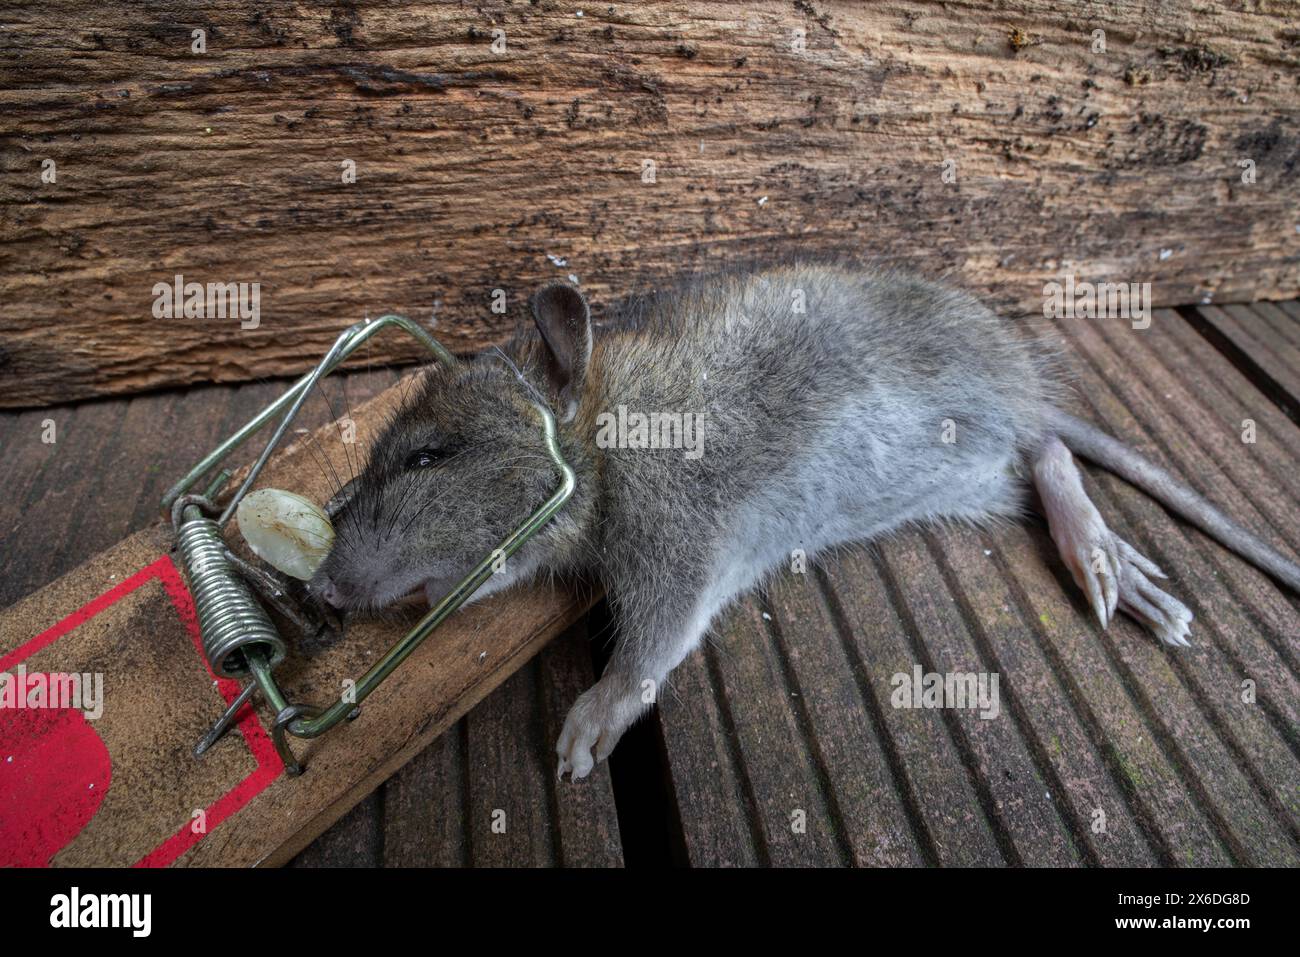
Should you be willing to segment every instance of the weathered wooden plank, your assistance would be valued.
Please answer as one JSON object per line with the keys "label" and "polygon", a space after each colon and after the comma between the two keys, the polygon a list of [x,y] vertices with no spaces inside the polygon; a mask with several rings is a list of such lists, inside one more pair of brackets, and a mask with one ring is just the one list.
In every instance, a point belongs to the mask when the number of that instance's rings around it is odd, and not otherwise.
{"label": "weathered wooden plank", "polygon": [[[1056,805],[1057,798],[1019,729],[1011,701],[1003,695],[999,674],[995,713],[972,701],[966,708],[949,707],[929,713],[933,721],[945,720],[976,780],[983,799],[1015,863],[1033,866],[1071,866],[1081,864],[1081,850]],[[907,616],[917,653],[914,664],[921,664],[924,673],[979,675],[987,683],[996,671],[975,646],[965,614],[945,582],[935,558],[920,535],[910,535],[885,543],[880,550]]]}
{"label": "weathered wooden plank", "polygon": [[[786,681],[784,663],[764,619],[770,617],[755,598],[745,600],[713,634],[707,652],[724,696],[752,797],[753,825],[761,830],[766,862],[778,866],[804,866],[844,861],[845,848],[840,829],[840,816],[824,780],[824,762],[808,736],[798,690]],[[670,751],[669,762],[671,767],[675,757]]]}
{"label": "weathered wooden plank", "polygon": [[[1300,500],[1300,450],[1293,446],[1293,422],[1233,364],[1213,348],[1206,348],[1202,338],[1187,324],[1164,322],[1160,351],[1175,378],[1214,412],[1207,423],[1198,423],[1198,437],[1212,450],[1218,465],[1240,484],[1256,483],[1263,494],[1255,504],[1270,521],[1272,533],[1281,537],[1288,536],[1291,523],[1283,519],[1285,513],[1276,510],[1277,495],[1269,490],[1280,490],[1283,499]],[[1148,339],[1133,339],[1130,346],[1135,357],[1141,355],[1154,362]],[[1255,441],[1251,444],[1242,441],[1253,428]],[[1248,464],[1252,471],[1241,471]]]}
{"label": "weathered wooden plank", "polygon": [[[581,784],[555,779],[553,747],[568,705],[593,679],[585,625],[581,623],[552,643],[464,719],[387,782],[382,789],[384,863],[391,866],[621,866],[621,842],[608,767],[602,764]],[[502,831],[494,832],[492,814],[499,810]]]}
{"label": "weathered wooden plank", "polygon": [[381,863],[382,848],[380,827],[381,811],[381,792],[377,790],[366,797],[289,863],[289,867],[376,867]]}
{"label": "weathered wooden plank", "polygon": [[[461,867],[470,865],[472,859],[468,842],[465,801],[468,785],[465,767],[466,719],[462,718],[457,724],[436,739],[385,783],[382,789],[383,815],[383,862],[386,866]],[[500,688],[492,694],[501,694]]]}
{"label": "weathered wooden plank", "polygon": [[[99,479],[99,471],[81,468],[82,456],[95,460],[105,459],[127,412],[123,403],[95,403],[79,406],[66,416],[60,436],[54,445],[46,446],[41,441],[39,432],[29,430],[23,440],[30,450],[29,461],[44,462],[23,497],[5,505],[15,521],[6,539],[14,544],[6,549],[9,562],[23,569],[23,575],[47,581],[55,576],[52,572],[66,543],[71,539],[75,549],[76,531],[82,523],[93,519],[95,504],[93,493]],[[53,532],[48,538],[44,533],[47,528]]]}
{"label": "weathered wooden plank", "polygon": [[967,619],[977,628],[1001,677],[1003,701],[1025,728],[1025,736],[1051,771],[1051,796],[1073,821],[1073,832],[1091,861],[1104,866],[1149,866],[1158,862],[1157,853],[1146,833],[1146,820],[1108,766],[1109,743],[1100,738],[1086,711],[1072,702],[1069,679],[1057,673],[1051,649],[1042,647],[1033,614],[1019,599],[1004,568],[995,533],[953,527],[929,536],[932,554],[937,552],[971,611]]}
{"label": "weathered wooden plank", "polygon": [[896,866],[928,863],[933,854],[918,823],[917,795],[908,791],[906,779],[892,771],[893,756],[881,745],[881,716],[872,710],[875,698],[861,689],[866,677],[856,670],[844,647],[845,638],[826,601],[819,576],[809,573],[793,573],[781,576],[769,586],[767,598],[779,647],[798,694],[789,704],[803,708],[817,756],[833,795],[836,812],[855,866]]}
{"label": "weathered wooden plank", "polygon": [[1300,342],[1296,341],[1297,332],[1288,326],[1300,328],[1300,322],[1283,316],[1284,322],[1278,322],[1276,314],[1265,314],[1248,305],[1227,305],[1222,307],[1198,306],[1195,311],[1212,342],[1244,363],[1259,387],[1282,403],[1294,416],[1300,413]]}
{"label": "weathered wooden plank", "polygon": [[[659,693],[657,713],[662,729],[673,797],[681,824],[687,859],[692,866],[755,866],[770,862],[763,829],[759,825],[756,801],[738,745],[736,729],[728,709],[729,705],[712,670],[717,666],[706,650],[692,655],[674,670]],[[727,627],[726,621],[717,623],[715,630]]]}
{"label": "weathered wooden plank", "polygon": [[1289,301],[1277,303],[1277,307],[1289,320],[1300,321],[1300,301],[1292,300]]}
{"label": "weathered wooden plank", "polygon": [[[1285,9],[1099,3],[1080,9],[1034,0],[968,5],[906,0],[878,4],[662,2],[614,5],[407,2],[332,10],[228,0],[205,7],[76,2],[9,12],[0,67],[6,130],[0,138],[0,285],[0,403],[17,406],[180,383],[238,380],[305,369],[345,323],[392,308],[425,319],[435,309],[448,344],[465,351],[505,336],[535,282],[574,273],[602,308],[640,282],[660,281],[684,268],[799,251],[876,255],[959,277],[1003,307],[1039,310],[1043,281],[1069,271],[1089,280],[1152,281],[1158,304],[1286,297],[1300,291],[1300,262],[1294,242],[1297,46]],[[185,280],[260,283],[259,327],[245,330],[235,318],[154,318],[155,285]],[[416,354],[398,339],[375,344],[374,357]],[[192,30],[206,30],[204,52],[192,53]],[[506,293],[506,312],[492,312],[495,289]],[[41,181],[46,159],[56,163],[56,181]],[[1242,160],[1254,162],[1255,182],[1243,182]],[[356,182],[342,182],[346,162],[356,163]]]}
{"label": "weathered wooden plank", "polygon": [[[557,836],[550,825],[549,787],[555,775],[543,766],[544,756],[536,669],[524,669],[514,674],[502,687],[508,693],[486,699],[467,719],[467,768],[469,784],[465,811],[473,863],[498,868],[514,861],[554,866],[558,860]],[[521,747],[516,746],[521,736],[527,742]]]}
{"label": "weathered wooden plank", "polygon": [[467,718],[466,743],[467,789],[465,815],[472,863],[476,866],[613,866],[621,864],[621,851],[607,762],[581,783],[556,780],[554,746],[569,705],[592,682],[591,661],[584,628],[573,628],[547,661],[538,660],[516,674]]}
{"label": "weathered wooden plank", "polygon": [[898,673],[911,674],[917,657],[908,640],[909,630],[877,556],[870,558],[866,550],[856,549],[829,558],[824,567],[841,612],[851,631],[855,669],[865,675],[868,687],[875,698],[874,708],[883,716],[886,731],[914,793],[919,796],[921,816],[938,864],[995,866],[1008,860],[978,792],[973,769],[967,767],[943,719],[930,710],[894,707],[892,677]]}
{"label": "weathered wooden plank", "polygon": [[1283,307],[1287,305],[1296,306],[1294,301],[1277,303],[1269,302],[1257,302],[1246,305],[1238,305],[1231,308],[1250,310],[1251,314],[1260,318],[1279,336],[1293,347],[1300,347],[1300,319],[1286,311]]}

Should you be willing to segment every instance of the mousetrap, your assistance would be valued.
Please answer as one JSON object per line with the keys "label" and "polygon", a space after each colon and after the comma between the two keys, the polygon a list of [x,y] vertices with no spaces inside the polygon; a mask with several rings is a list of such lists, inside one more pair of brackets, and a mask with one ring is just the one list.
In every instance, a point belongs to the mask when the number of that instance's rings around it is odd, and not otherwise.
{"label": "mousetrap", "polygon": [[[257,487],[275,486],[323,503],[337,490],[329,471],[346,470],[351,450],[335,421],[312,430],[276,427],[309,388],[302,380],[220,446],[178,484],[165,519],[137,531],[0,612],[0,677],[79,675],[103,682],[99,715],[74,707],[39,710],[0,708],[0,866],[271,866],[284,863],[464,716],[588,611],[597,593],[547,581],[509,590],[451,612],[475,588],[476,573],[430,611],[354,620],[343,635],[306,635],[239,572],[187,582],[185,557],[169,512],[186,495],[205,492],[211,505],[192,501],[177,509],[183,523],[203,516],[218,526],[230,499],[220,492],[247,480],[244,472],[228,483],[219,464],[234,447],[263,428],[279,433],[274,451],[258,458]],[[358,448],[365,448],[400,407],[412,380],[410,376],[348,411]],[[239,593],[238,607],[254,616],[236,628],[228,617],[199,616],[198,592],[211,584],[223,586],[203,600]],[[321,375],[369,336],[400,322],[389,320],[345,333],[342,344],[312,375]],[[190,558],[225,562],[224,549],[247,558],[238,535],[203,539],[210,551]],[[529,518],[507,544],[516,547],[546,520],[543,513]],[[254,668],[265,670],[285,707],[261,694]],[[283,709],[300,702],[327,706],[288,718]],[[369,674],[364,694],[349,695],[346,709],[332,706]],[[565,470],[556,462],[557,509],[565,488]],[[299,764],[310,766],[309,781],[284,773]],[[312,609],[289,605],[313,631]],[[210,744],[201,761],[191,751],[201,738]],[[538,410],[538,434],[548,434],[549,417]],[[557,703],[548,720],[561,720],[567,701]],[[214,746],[206,729],[229,730]],[[238,643],[243,628],[258,641]],[[361,719],[347,721],[364,699]],[[272,739],[281,715],[280,745]]]}
{"label": "mousetrap", "polygon": [[[172,523],[180,565],[194,600],[203,652],[214,675],[244,682],[243,689],[194,748],[195,757],[204,755],[234,724],[237,715],[256,693],[276,712],[271,739],[288,773],[296,776],[304,770],[289,744],[288,737],[314,738],[359,715],[362,703],[454,612],[507,560],[556,514],[573,493],[576,477],[560,452],[553,413],[534,401],[546,449],[557,476],[557,489],[441,599],[337,700],[320,706],[292,700],[276,681],[275,670],[285,659],[289,648],[266,606],[273,609],[305,638],[342,627],[316,609],[296,601],[290,583],[276,572],[238,556],[228,545],[224,532],[316,384],[362,344],[386,328],[402,329],[427,348],[437,361],[454,368],[456,359],[420,326],[405,317],[392,314],[355,324],[341,334],[319,364],[270,405],[195,465],[165,496],[161,504]],[[224,504],[213,499],[232,477],[220,464],[237,448],[282,413],[278,426],[235,492]]]}

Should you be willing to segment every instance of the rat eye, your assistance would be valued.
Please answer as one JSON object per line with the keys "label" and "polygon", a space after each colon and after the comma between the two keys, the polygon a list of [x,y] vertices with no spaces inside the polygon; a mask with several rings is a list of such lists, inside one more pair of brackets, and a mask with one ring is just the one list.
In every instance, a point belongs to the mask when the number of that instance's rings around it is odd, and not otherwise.
{"label": "rat eye", "polygon": [[446,456],[445,450],[436,448],[423,448],[413,452],[406,458],[405,469],[416,469],[432,467],[441,462]]}

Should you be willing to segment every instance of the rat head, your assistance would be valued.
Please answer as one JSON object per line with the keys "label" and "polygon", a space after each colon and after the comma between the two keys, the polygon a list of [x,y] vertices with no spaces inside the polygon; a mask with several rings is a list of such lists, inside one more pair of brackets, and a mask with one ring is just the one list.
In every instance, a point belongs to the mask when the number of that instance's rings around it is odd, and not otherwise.
{"label": "rat head", "polygon": [[[554,492],[559,478],[546,446],[539,400],[548,402],[561,422],[572,418],[592,348],[588,304],[575,288],[555,283],[534,295],[531,307],[538,333],[519,337],[505,353],[492,349],[468,363],[428,368],[414,391],[375,441],[363,471],[330,506],[336,535],[333,547],[311,583],[311,590],[330,605],[347,611],[377,609],[421,591],[431,603],[444,595]],[[538,564],[541,541],[534,539],[482,585],[477,598],[518,580]]]}

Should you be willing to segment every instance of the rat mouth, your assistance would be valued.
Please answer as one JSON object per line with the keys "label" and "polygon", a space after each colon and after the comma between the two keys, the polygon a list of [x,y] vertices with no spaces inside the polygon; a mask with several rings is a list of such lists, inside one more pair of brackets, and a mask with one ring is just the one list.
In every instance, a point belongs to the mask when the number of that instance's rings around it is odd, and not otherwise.
{"label": "rat mouth", "polygon": [[403,606],[415,604],[425,601],[425,585],[421,583],[412,588],[389,603],[394,606]]}
{"label": "rat mouth", "polygon": [[420,606],[431,608],[452,591],[459,583],[459,579],[436,576],[426,576],[397,582],[380,593],[372,594],[366,606],[374,610],[411,608]]}
{"label": "rat mouth", "polygon": [[373,591],[353,604],[354,610],[360,612],[377,612],[387,609],[401,609],[417,604],[425,595],[426,581],[422,578],[408,579],[389,584],[381,590]]}
{"label": "rat mouth", "polygon": [[442,579],[428,578],[420,581],[413,585],[389,603],[393,607],[407,607],[421,605],[431,608],[447,594],[456,582],[449,583]]}

